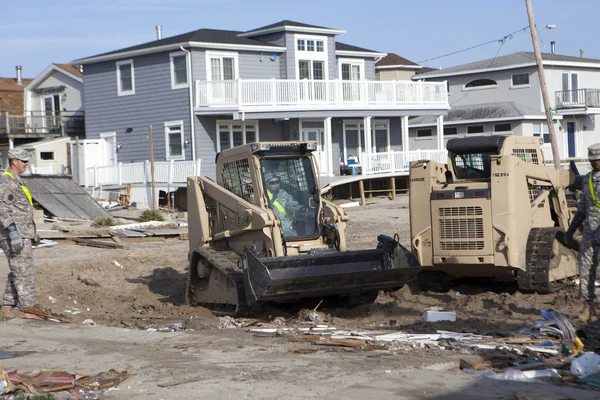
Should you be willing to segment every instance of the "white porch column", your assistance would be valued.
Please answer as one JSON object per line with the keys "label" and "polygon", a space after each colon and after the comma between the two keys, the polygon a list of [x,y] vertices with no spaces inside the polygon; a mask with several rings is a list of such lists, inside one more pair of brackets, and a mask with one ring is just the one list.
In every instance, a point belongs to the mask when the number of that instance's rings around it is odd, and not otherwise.
{"label": "white porch column", "polygon": [[443,119],[444,119],[443,115],[441,115],[437,117],[437,141],[438,139],[437,146],[438,144],[437,149],[441,150],[445,149],[444,140],[444,126]]}
{"label": "white porch column", "polygon": [[[332,146],[332,117],[327,117],[324,121],[324,131],[326,146],[326,152],[328,167],[328,176],[332,177],[334,169],[333,159]],[[339,164],[338,167],[339,169]]]}
{"label": "white porch column", "polygon": [[406,152],[410,151],[409,136],[409,117],[407,116],[403,116],[401,121],[402,137],[402,149],[405,153]]}
{"label": "white porch column", "polygon": [[372,117],[368,116],[370,117],[364,117],[364,125],[365,145],[365,149],[367,153],[372,153],[372,134],[371,125]]}

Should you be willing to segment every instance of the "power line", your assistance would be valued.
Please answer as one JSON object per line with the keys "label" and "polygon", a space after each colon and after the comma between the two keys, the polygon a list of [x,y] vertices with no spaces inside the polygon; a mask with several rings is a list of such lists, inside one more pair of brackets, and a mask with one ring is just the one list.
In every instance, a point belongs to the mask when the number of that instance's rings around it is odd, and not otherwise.
{"label": "power line", "polygon": [[515,34],[524,32],[530,28],[527,26],[498,39],[492,40],[473,46],[460,50],[450,53],[435,57],[420,61],[416,62],[419,64],[449,56],[464,52],[493,43],[499,43],[504,44],[507,39],[512,39]]}

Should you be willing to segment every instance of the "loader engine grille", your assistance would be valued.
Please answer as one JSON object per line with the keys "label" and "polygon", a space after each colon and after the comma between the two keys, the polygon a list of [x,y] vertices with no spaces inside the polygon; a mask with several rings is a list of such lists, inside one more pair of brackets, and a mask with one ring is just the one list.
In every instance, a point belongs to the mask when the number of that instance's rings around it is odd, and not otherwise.
{"label": "loader engine grille", "polygon": [[513,149],[512,155],[513,155],[518,157],[525,162],[537,164],[541,163],[539,162],[538,151],[535,149]]}
{"label": "loader engine grille", "polygon": [[438,211],[438,221],[439,231],[440,249],[449,251],[472,250],[480,250],[484,248],[484,234],[483,211],[481,207],[477,206],[468,206],[466,207],[452,207],[440,208]]}
{"label": "loader engine grille", "polygon": [[223,186],[225,189],[249,202],[254,204],[254,188],[251,177],[248,159],[240,159],[224,164],[223,168],[222,177]]}

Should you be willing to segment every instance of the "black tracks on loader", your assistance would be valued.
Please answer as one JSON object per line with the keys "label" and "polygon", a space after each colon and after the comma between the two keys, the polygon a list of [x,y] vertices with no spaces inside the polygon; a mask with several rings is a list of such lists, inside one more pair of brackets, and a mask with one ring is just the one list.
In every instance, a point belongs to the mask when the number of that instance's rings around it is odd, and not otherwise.
{"label": "black tracks on loader", "polygon": [[562,233],[558,228],[551,227],[549,228],[532,228],[528,237],[526,253],[526,270],[517,272],[517,280],[520,292],[536,292],[541,294],[554,293],[566,285],[561,281],[549,281],[550,273],[550,265],[552,258],[553,245],[558,235]]}

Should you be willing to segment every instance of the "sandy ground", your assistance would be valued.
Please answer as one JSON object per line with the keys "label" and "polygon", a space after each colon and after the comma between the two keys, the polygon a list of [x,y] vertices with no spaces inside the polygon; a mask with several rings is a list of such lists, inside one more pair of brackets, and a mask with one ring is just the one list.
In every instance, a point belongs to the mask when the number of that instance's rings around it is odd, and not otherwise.
{"label": "sandy ground", "polygon": [[[73,372],[93,374],[110,369],[129,370],[136,375],[102,398],[336,398],[455,399],[506,398],[510,394],[533,392],[545,393],[544,399],[565,398],[590,399],[599,397],[599,393],[564,386],[493,381],[473,377],[458,371],[458,360],[465,357],[486,358],[485,354],[463,354],[454,350],[411,348],[376,353],[336,348],[301,354],[307,344],[297,342],[295,335],[257,336],[243,329],[219,329],[219,319],[205,309],[185,306],[185,291],[188,244],[186,240],[172,239],[162,242],[129,243],[127,251],[66,245],[35,250],[39,304],[71,324],[58,324],[45,321],[14,320],[0,323],[0,351],[32,351],[28,355],[2,360],[3,368],[34,372],[44,369],[60,368]],[[445,293],[420,292],[411,284],[393,293],[381,294],[375,304],[349,309],[319,309],[321,321],[337,328],[360,330],[389,325],[393,319],[406,333],[434,333],[436,329],[502,336],[513,334],[540,318],[540,310],[551,308],[562,312],[573,321],[581,309],[574,286],[554,295],[524,295],[511,288],[465,282]],[[350,249],[375,248],[378,234],[399,235],[401,243],[409,245],[408,197],[400,196],[394,201],[381,197],[368,200],[365,206],[346,209],[350,217],[346,240]],[[247,321],[256,321],[256,325],[277,323],[287,326],[301,326],[301,306],[265,308]],[[423,312],[433,305],[457,311],[457,323],[423,323]],[[168,327],[182,323],[188,329],[178,332],[146,332],[148,328]],[[0,260],[0,284],[3,288],[8,267],[3,256]],[[194,381],[163,388],[159,386],[187,379]],[[81,324],[91,318],[96,326]]]}

